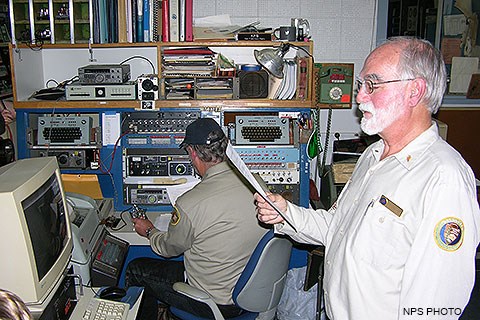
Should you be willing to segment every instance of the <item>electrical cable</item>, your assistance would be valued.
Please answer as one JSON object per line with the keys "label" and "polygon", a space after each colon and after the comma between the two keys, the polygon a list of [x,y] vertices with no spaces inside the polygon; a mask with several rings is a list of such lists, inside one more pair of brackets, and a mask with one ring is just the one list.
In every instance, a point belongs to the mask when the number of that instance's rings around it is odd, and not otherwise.
{"label": "electrical cable", "polygon": [[121,62],[120,61],[120,66],[121,65],[129,61],[137,58],[145,60],[149,63],[152,69],[152,74],[156,74],[155,67],[153,63],[147,58],[143,56],[136,55],[131,57],[130,57],[126,59]]}
{"label": "electrical cable", "polygon": [[320,164],[320,169],[317,173],[321,176],[323,176],[325,172],[326,159],[328,151],[329,144],[330,138],[330,134],[332,121],[332,117],[333,109],[330,107],[328,111],[327,123],[325,136],[324,151],[321,163]]}

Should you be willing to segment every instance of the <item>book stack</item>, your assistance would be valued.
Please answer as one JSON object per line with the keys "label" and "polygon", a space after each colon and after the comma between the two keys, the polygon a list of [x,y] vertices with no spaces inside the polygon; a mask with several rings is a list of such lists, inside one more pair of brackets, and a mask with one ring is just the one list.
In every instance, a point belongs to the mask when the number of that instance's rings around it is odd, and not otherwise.
{"label": "book stack", "polygon": [[215,62],[215,52],[206,47],[193,47],[191,48],[165,49],[162,56],[162,73],[163,77],[214,77],[216,65]]}
{"label": "book stack", "polygon": [[[95,43],[116,42],[155,42],[159,41],[168,42],[193,41],[193,0],[93,0],[94,22],[94,33],[96,29],[98,34]],[[118,17],[118,21],[110,21],[112,17]],[[113,33],[112,39],[108,39],[108,33]],[[109,26],[112,30],[104,33],[103,28],[108,30]],[[105,33],[107,36],[101,36]],[[108,7],[112,7],[111,11]]]}
{"label": "book stack", "polygon": [[190,48],[181,48],[165,49],[162,56],[162,75],[164,79],[162,90],[162,95],[167,99],[193,99],[195,96],[195,78],[210,78],[215,75],[216,65],[216,53],[207,47],[192,47]]}

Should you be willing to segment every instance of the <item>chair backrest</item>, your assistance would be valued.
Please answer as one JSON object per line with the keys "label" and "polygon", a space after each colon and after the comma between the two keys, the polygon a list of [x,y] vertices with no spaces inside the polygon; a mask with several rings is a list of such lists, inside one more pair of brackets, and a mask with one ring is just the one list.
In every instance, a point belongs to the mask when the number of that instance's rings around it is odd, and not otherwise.
{"label": "chair backrest", "polygon": [[291,252],[292,244],[289,240],[274,235],[273,230],[269,230],[258,243],[239,279],[233,291],[233,300],[242,309],[252,312],[264,312],[276,307],[280,300],[286,279]]}

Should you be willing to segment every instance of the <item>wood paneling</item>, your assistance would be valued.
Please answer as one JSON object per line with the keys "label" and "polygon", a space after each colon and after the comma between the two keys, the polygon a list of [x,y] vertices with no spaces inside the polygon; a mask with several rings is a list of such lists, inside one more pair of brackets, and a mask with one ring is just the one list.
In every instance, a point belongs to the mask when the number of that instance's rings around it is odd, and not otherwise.
{"label": "wood paneling", "polygon": [[480,109],[447,109],[438,111],[437,119],[448,125],[447,136],[447,140],[453,147],[459,151],[467,162],[472,168],[478,180],[480,177]]}

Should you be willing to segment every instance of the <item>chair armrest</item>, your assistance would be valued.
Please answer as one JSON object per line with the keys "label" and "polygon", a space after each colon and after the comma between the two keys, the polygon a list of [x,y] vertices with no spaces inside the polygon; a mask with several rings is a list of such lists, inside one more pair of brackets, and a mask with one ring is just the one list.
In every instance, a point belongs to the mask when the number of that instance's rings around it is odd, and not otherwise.
{"label": "chair armrest", "polygon": [[187,296],[188,297],[197,301],[207,304],[210,308],[214,314],[215,320],[225,320],[219,309],[217,305],[209,295],[205,292],[199,289],[193,287],[185,283],[181,282],[178,282],[173,285],[173,289],[177,292]]}

